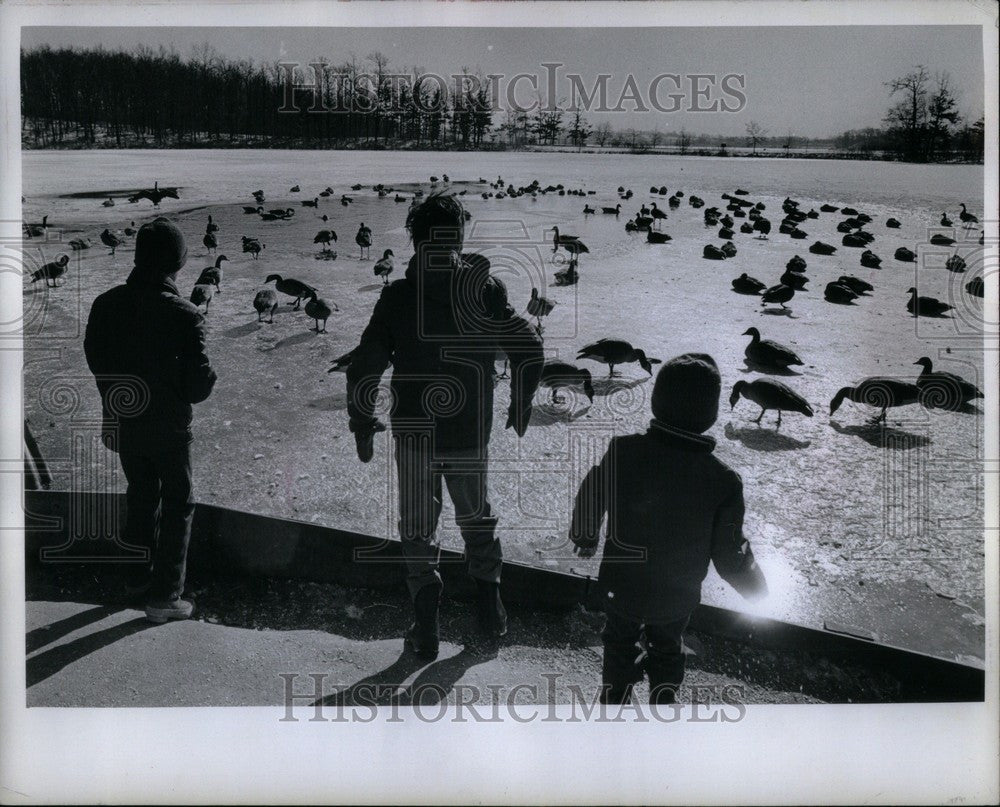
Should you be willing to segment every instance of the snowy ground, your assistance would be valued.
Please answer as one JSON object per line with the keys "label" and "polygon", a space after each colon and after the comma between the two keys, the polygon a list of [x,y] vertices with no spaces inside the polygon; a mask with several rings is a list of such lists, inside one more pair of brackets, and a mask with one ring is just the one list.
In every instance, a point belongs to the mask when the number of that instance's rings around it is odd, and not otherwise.
{"label": "snowy ground", "polygon": [[[711,353],[721,367],[725,400],[715,428],[719,456],[743,475],[748,505],[747,533],[772,584],[766,614],[816,624],[829,620],[860,625],[888,641],[959,655],[982,657],[983,568],[982,405],[962,413],[929,411],[915,405],[891,411],[887,429],[865,425],[873,411],[848,402],[831,418],[828,403],[838,389],[873,374],[915,379],[921,355],[982,385],[981,300],[966,296],[963,287],[977,266],[978,232],[954,231],[971,272],[953,276],[941,267],[952,250],[925,244],[938,214],[840,199],[800,199],[803,208],[854,204],[870,215],[881,271],[859,266],[860,250],[840,246],[839,213],[804,222],[809,238],[801,242],[777,233],[782,195],[750,195],[764,204],[775,227],[767,242],[736,232],[737,256],[722,263],[701,258],[703,245],[722,242],[686,199],[692,192],[723,208],[719,193],[686,183],[684,204],[662,226],[675,240],[657,247],[624,230],[624,221],[646,201],[667,202],[637,186],[621,217],[582,215],[583,205],[615,205],[615,185],[598,186],[596,196],[482,200],[472,175],[458,184],[473,215],[467,246],[488,253],[517,306],[525,306],[533,284],[557,304],[544,330],[547,352],[572,361],[579,347],[602,336],[624,337],[661,360],[691,349]],[[411,252],[403,225],[407,206],[360,190],[350,208],[339,205],[339,193],[313,210],[298,203],[321,190],[303,179],[301,195],[269,185],[265,208],[296,207],[290,221],[265,222],[241,212],[257,185],[248,180],[246,197],[193,207],[184,197],[160,205],[189,237],[190,257],[179,284],[186,295],[200,270],[214,262],[200,242],[209,213],[220,226],[218,254],[227,254],[221,291],[209,312],[210,352],[220,377],[212,399],[196,408],[196,494],[201,501],[394,537],[394,471],[384,434],[369,465],[358,463],[347,424],[344,376],[326,372],[332,360],[354,346],[382,286],[371,267],[385,248],[394,249],[399,276]],[[637,365],[624,366],[622,379],[605,381],[606,367],[583,361],[595,376],[597,396],[592,407],[580,396],[561,409],[545,406],[542,392],[525,439],[502,429],[509,396],[505,383],[497,387],[490,486],[507,558],[566,569],[596,570],[596,562],[573,560],[564,542],[572,497],[591,453],[610,436],[646,428],[651,382]],[[60,289],[25,286],[25,409],[42,449],[51,460],[69,459],[71,429],[99,411],[97,395],[82,356],[82,326],[93,297],[125,278],[133,263],[131,241],[112,257],[99,240],[100,229],[151,219],[149,202],[102,210],[99,197],[84,200],[30,199],[24,217],[34,221],[48,211],[67,241],[82,232],[95,244],[75,257]],[[771,413],[756,426],[757,407],[744,400],[730,413],[727,392],[737,380],[757,378],[742,364],[749,326],[795,349],[806,362],[799,375],[781,378],[812,402],[815,418],[787,414],[778,432]],[[283,302],[273,324],[259,324],[250,302],[270,272],[314,284],[339,306],[324,335],[311,331],[312,321]],[[763,312],[759,299],[734,294],[729,283],[743,271],[773,285],[794,253],[808,260],[809,289],[793,298],[788,313]],[[554,287],[549,227],[555,225],[587,242],[577,287]],[[117,474],[116,461],[101,450],[69,461],[55,483],[62,487],[104,486]],[[847,272],[872,282],[876,291],[847,307],[823,301],[824,284]],[[906,290],[912,286],[957,306],[954,318],[914,320],[905,312]],[[337,260],[322,259],[312,237],[326,226],[338,231]],[[362,220],[375,231],[371,260],[360,261],[352,238]],[[713,574],[705,584],[706,600],[741,607]],[[65,244],[26,242],[28,260],[52,260]],[[240,253],[240,235],[256,235],[267,245],[259,261]],[[950,627],[930,637],[913,628],[929,614]],[[450,546],[460,543],[446,502],[440,535]],[[809,255],[807,245],[818,239],[838,246],[835,256]],[[895,261],[892,253],[901,245],[920,251],[917,265]],[[92,191],[127,187],[110,177]],[[884,227],[888,215],[902,220],[899,231]]]}

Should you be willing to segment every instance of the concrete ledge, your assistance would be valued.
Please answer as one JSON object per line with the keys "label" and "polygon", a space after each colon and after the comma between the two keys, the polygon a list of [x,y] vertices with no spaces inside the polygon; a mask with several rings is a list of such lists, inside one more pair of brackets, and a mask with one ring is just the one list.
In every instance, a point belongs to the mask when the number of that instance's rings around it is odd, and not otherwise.
{"label": "concrete ledge", "polygon": [[[399,543],[323,526],[200,504],[196,509],[189,565],[203,571],[328,582],[357,587],[380,588],[399,586],[404,581]],[[839,633],[741,613],[703,604],[692,617],[692,629],[774,650],[798,650],[852,662],[876,672],[887,673],[900,680],[904,698],[915,701],[977,701],[985,699],[985,671],[981,668]],[[80,526],[121,523],[113,519],[124,511],[124,497],[96,494],[79,497],[63,491],[26,491],[25,498],[27,563],[110,561],[128,551],[107,534],[67,541],[70,535],[92,536],[102,529],[85,529]],[[504,562],[504,599],[537,609],[568,609],[583,603],[590,606],[591,579],[514,562]],[[458,553],[442,549],[441,570],[450,596],[468,597],[473,589]],[[105,514],[105,520],[95,518],[95,513]]]}

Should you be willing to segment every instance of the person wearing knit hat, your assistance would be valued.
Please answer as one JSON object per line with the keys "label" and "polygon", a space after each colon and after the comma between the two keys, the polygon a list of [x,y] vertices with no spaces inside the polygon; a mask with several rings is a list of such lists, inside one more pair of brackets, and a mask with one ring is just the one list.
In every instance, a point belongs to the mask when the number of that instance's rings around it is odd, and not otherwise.
{"label": "person wearing knit hat", "polygon": [[684,676],[683,632],[701,597],[701,586],[711,562],[721,577],[748,599],[767,596],[766,580],[743,533],[744,501],[742,478],[714,455],[715,439],[705,433],[717,421],[722,379],[714,359],[703,353],[686,353],[665,363],[658,373],[651,396],[652,420],[647,432],[612,438],[602,459],[585,477],[575,499],[570,534],[576,553],[585,558],[596,554],[603,522],[608,519],[597,590],[608,619],[602,637],[604,644],[601,703],[622,704],[631,698],[633,685],[648,676],[651,704],[673,703]]}
{"label": "person wearing knit hat", "polygon": [[122,535],[116,538],[125,556],[133,556],[126,592],[145,593],[146,618],[154,622],[189,618],[194,604],[182,598],[194,505],[191,463],[193,405],[208,398],[217,378],[207,355],[205,321],[196,307],[180,295],[174,279],[187,260],[187,248],[182,233],[174,223],[162,217],[143,225],[137,232],[134,267],[126,282],[98,296],[91,307],[84,343],[85,355],[101,396],[103,413],[102,439],[106,447],[118,453],[127,486],[127,516]]}

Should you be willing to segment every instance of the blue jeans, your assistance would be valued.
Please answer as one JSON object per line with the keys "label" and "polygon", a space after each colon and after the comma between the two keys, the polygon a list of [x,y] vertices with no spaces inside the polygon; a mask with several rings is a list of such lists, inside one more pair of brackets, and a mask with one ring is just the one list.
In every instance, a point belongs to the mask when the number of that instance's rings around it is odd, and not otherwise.
{"label": "blue jeans", "polygon": [[181,596],[185,584],[187,554],[195,505],[192,487],[192,474],[189,443],[160,448],[131,448],[119,450],[119,457],[128,485],[126,496],[127,510],[125,538],[128,543],[148,549],[152,568],[148,598],[153,602],[170,601]]}
{"label": "blue jeans", "polygon": [[442,479],[446,485],[455,508],[456,520],[464,542],[468,573],[474,578],[499,583],[502,560],[501,545],[495,534],[498,519],[492,513],[487,497],[487,457],[485,449],[453,450],[443,453],[433,453],[430,435],[423,433],[395,433],[394,441],[399,487],[399,530],[407,572],[407,584],[412,597],[426,585],[440,585],[439,550],[434,540],[442,505]]}

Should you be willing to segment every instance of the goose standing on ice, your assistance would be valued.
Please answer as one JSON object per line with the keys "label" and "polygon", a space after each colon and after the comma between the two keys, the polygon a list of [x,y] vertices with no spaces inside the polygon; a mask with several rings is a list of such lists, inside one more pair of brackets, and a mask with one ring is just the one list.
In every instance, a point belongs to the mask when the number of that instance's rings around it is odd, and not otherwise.
{"label": "goose standing on ice", "polygon": [[637,362],[652,377],[652,364],[661,363],[661,359],[648,358],[642,349],[633,347],[630,343],[624,340],[604,338],[585,346],[578,352],[577,359],[589,359],[609,365],[609,378],[617,375],[614,369],[616,365]]}
{"label": "goose standing on ice", "polygon": [[546,298],[539,296],[538,288],[532,287],[531,297],[527,305],[527,310],[528,314],[536,318],[537,324],[537,330],[540,335],[543,332],[542,319],[551,313],[556,304]]}
{"label": "goose standing on ice", "polygon": [[920,401],[926,408],[940,408],[956,410],[971,400],[984,397],[982,391],[975,385],[956,374],[942,371],[934,371],[931,358],[923,357],[913,363],[923,368],[916,381],[916,385],[920,392]]}
{"label": "goose standing on ice", "polygon": [[39,280],[45,279],[46,287],[50,287],[54,288],[58,287],[57,279],[67,271],[69,260],[68,254],[63,254],[54,261],[45,264],[31,275],[31,283],[33,284]]}
{"label": "goose standing on ice", "polygon": [[382,278],[384,285],[388,285],[388,277],[394,270],[394,252],[390,249],[386,249],[383,254],[383,257],[374,264],[374,274]]}
{"label": "goose standing on ice", "polygon": [[840,389],[830,402],[830,416],[834,414],[845,400],[882,409],[880,413],[873,419],[872,423],[885,422],[887,409],[916,403],[919,397],[918,387],[914,384],[887,377],[868,377],[854,387],[847,386]]}
{"label": "goose standing on ice", "polygon": [[262,322],[262,317],[266,312],[269,316],[268,323],[273,323],[273,313],[278,309],[278,298],[276,292],[270,289],[264,289],[257,292],[254,298],[253,305],[258,315],[258,322]]}
{"label": "goose standing on ice", "polygon": [[731,409],[735,408],[736,403],[743,397],[761,407],[761,411],[755,421],[759,424],[767,410],[778,410],[776,428],[780,428],[782,412],[787,411],[800,413],[808,417],[813,417],[813,409],[804,398],[782,382],[770,379],[757,379],[749,382],[741,380],[734,385],[730,398]]}
{"label": "goose standing on ice", "polygon": [[362,222],[356,235],[355,240],[360,249],[359,260],[364,259],[366,250],[370,253],[370,247],[372,243],[372,231]]}

